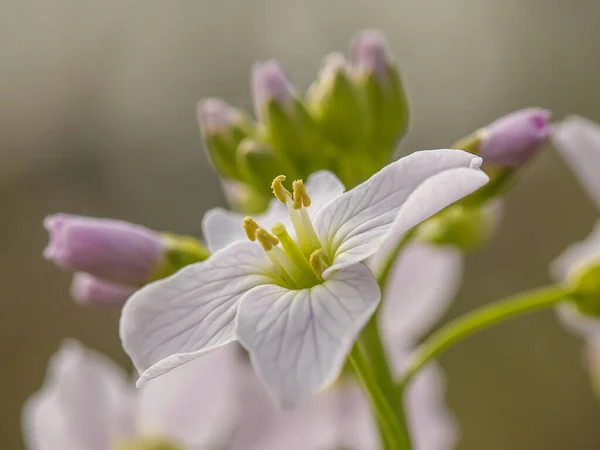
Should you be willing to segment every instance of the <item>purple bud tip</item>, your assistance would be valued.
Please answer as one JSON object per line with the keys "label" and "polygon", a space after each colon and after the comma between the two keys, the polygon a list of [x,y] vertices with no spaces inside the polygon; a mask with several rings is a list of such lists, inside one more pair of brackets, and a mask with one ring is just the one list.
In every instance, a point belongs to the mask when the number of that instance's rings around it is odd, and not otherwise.
{"label": "purple bud tip", "polygon": [[377,30],[363,30],[356,35],[353,39],[350,46],[350,56],[355,74],[359,76],[365,76],[373,74],[381,81],[386,81],[388,76],[387,70],[392,63],[392,58],[385,38],[381,32]]}
{"label": "purple bud tip", "polygon": [[240,114],[238,110],[220,99],[216,98],[208,98],[199,101],[197,105],[197,117],[201,127],[206,133],[218,133],[226,131],[230,127],[239,119]]}
{"label": "purple bud tip", "polygon": [[289,108],[293,105],[296,94],[294,86],[288,78],[280,64],[274,60],[264,62],[256,63],[253,68],[252,73],[252,87],[255,109],[256,114],[260,116],[264,106],[269,100],[273,100]]}
{"label": "purple bud tip", "polygon": [[165,241],[159,233],[141,226],[117,220],[93,218],[64,214],[56,214],[44,218],[44,226],[49,233],[50,240],[43,253],[44,257],[67,270],[89,273],[103,279],[129,285],[141,286],[147,282],[162,260],[165,250]]}
{"label": "purple bud tip", "polygon": [[72,297],[78,304],[85,305],[89,305],[115,307],[119,308],[123,306],[127,299],[136,291],[135,287],[121,285],[113,283],[97,278],[92,275],[82,272],[77,272],[74,276],[71,284],[70,293]]}
{"label": "purple bud tip", "polygon": [[517,168],[524,164],[542,147],[549,135],[550,131],[549,119],[551,115],[550,111],[539,108],[530,108],[516,111],[498,119],[482,129],[481,134],[482,140],[479,153],[484,158],[484,163],[497,166]]}

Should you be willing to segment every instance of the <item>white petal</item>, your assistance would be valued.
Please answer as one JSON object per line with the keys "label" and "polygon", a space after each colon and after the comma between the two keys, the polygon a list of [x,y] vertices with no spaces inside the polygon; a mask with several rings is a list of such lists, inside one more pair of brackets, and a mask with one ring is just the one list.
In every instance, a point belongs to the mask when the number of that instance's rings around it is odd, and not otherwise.
{"label": "white petal", "polygon": [[335,395],[335,388],[329,389],[310,398],[296,409],[288,410],[283,410],[277,407],[268,396],[264,388],[260,383],[254,372],[250,368],[249,373],[243,388],[245,394],[242,402],[241,423],[236,431],[230,450],[246,450],[252,448],[263,450],[278,450],[335,449],[339,447],[337,438],[338,428],[332,399]]}
{"label": "white petal", "polygon": [[582,265],[590,261],[596,260],[600,260],[600,220],[598,220],[589,236],[583,241],[573,244],[558,257],[551,265],[551,275],[558,281],[564,281],[568,276],[572,272]]}
{"label": "white petal", "polygon": [[243,294],[252,288],[272,281],[265,275],[271,266],[262,249],[255,243],[247,241],[236,243],[214,254],[206,261],[188,266],[169,278],[152,283],[137,291],[125,304],[121,318],[120,330],[123,346],[141,375],[138,381],[139,385],[201,355],[206,352],[234,341],[235,317],[239,301]]}
{"label": "white petal", "polygon": [[440,368],[435,364],[430,364],[417,375],[407,390],[405,401],[406,412],[415,450],[448,450],[454,448],[459,436],[459,432],[454,418],[444,401],[445,387],[445,378]]}
{"label": "white petal", "polygon": [[456,248],[435,246],[419,243],[406,247],[394,265],[384,290],[382,306],[379,315],[381,331],[385,342],[390,346],[398,345],[405,346],[415,343],[441,318],[454,298],[461,284],[463,261],[462,253]]}
{"label": "white petal", "polygon": [[[246,215],[232,212],[222,208],[216,208],[207,212],[204,216],[202,226],[204,235],[208,248],[214,252],[237,240],[248,240],[242,226],[242,222]],[[308,177],[305,186],[311,198],[311,206],[307,208],[309,216],[313,217],[323,205],[343,193],[344,187],[337,177],[328,171],[320,171],[312,174]],[[282,222],[290,231],[291,221],[286,206],[273,198],[264,214],[252,216],[258,224],[268,229],[277,222]]]}
{"label": "white petal", "polygon": [[101,356],[85,349],[73,341],[66,341],[51,360],[43,387],[28,400],[24,407],[23,414],[24,437],[29,450],[106,450],[114,440],[130,435],[133,431],[135,401],[133,389],[129,387],[124,373],[115,365]]}
{"label": "white petal", "polygon": [[315,228],[326,253],[333,264],[324,274],[326,276],[336,270],[363,260],[374,254],[391,234],[400,235],[450,204],[476,190],[488,181],[488,177],[478,169],[481,164],[481,158],[459,150],[431,150],[414,153],[387,166],[364,183],[336,198],[323,207],[315,218]]}
{"label": "white petal", "polygon": [[238,346],[229,345],[175,369],[161,377],[150,381],[140,389],[140,433],[150,435],[157,433],[188,448],[218,448],[224,444],[234,428],[239,395]]}
{"label": "white petal", "polygon": [[561,323],[568,329],[577,335],[585,338],[594,337],[600,337],[600,321],[596,318],[582,314],[577,310],[576,306],[569,302],[564,302],[556,305],[556,312]]}
{"label": "white petal", "polygon": [[255,370],[277,404],[285,408],[293,407],[312,394],[322,389],[337,378],[357,335],[375,310],[380,300],[380,292],[375,279],[369,269],[362,265],[355,265],[337,273],[324,283],[309,289],[293,291],[277,286],[261,286],[247,293],[242,300],[238,313],[238,337],[243,346],[248,350]]}
{"label": "white petal", "polygon": [[576,116],[570,116],[561,123],[554,126],[552,130],[552,139],[555,146],[560,152],[572,169],[579,177],[583,186],[600,209],[600,178],[598,174],[600,171],[600,126],[586,119]]}

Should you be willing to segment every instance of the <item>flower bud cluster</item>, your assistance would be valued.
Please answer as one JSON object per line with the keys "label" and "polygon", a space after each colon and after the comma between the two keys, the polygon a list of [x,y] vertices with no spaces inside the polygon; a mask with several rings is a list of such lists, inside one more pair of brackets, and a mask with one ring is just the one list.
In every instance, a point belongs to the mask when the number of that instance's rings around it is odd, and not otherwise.
{"label": "flower bud cluster", "polygon": [[236,193],[228,198],[235,208],[248,212],[263,210],[271,194],[264,189],[268,181],[283,172],[291,178],[306,178],[310,173],[324,169],[334,172],[348,188],[359,184],[388,163],[395,147],[406,131],[408,123],[408,109],[398,70],[382,34],[372,29],[357,33],[350,46],[350,59],[337,52],[325,57],[317,79],[309,88],[304,97],[300,94],[279,64],[273,60],[255,64],[252,73],[252,90],[256,122],[244,112],[217,99],[212,98],[201,100],[198,105],[198,118],[208,155],[214,167],[225,180],[228,192]]}

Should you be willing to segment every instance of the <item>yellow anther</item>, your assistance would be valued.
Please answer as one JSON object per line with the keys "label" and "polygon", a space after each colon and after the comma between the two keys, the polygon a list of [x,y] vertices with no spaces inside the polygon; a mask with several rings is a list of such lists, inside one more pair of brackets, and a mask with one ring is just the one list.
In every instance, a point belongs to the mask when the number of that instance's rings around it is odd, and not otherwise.
{"label": "yellow anther", "polygon": [[265,251],[268,251],[279,244],[279,240],[264,229],[259,227],[258,228],[255,233],[256,239],[261,245]]}
{"label": "yellow anther", "polygon": [[314,251],[311,255],[309,259],[310,266],[316,276],[321,280],[323,279],[322,276],[323,273],[329,266],[326,261],[326,259],[323,251],[321,248]]}
{"label": "yellow anther", "polygon": [[293,209],[299,209],[303,206],[305,207],[309,207],[311,203],[311,200],[305,188],[302,180],[295,180],[293,183]]}
{"label": "yellow anther", "polygon": [[249,240],[254,241],[256,240],[256,233],[259,227],[257,223],[250,217],[246,217],[243,221],[243,227]]}
{"label": "yellow anther", "polygon": [[278,175],[273,181],[271,186],[275,196],[280,202],[285,204],[288,198],[292,198],[292,194],[284,187],[282,183],[287,178],[283,175]]}

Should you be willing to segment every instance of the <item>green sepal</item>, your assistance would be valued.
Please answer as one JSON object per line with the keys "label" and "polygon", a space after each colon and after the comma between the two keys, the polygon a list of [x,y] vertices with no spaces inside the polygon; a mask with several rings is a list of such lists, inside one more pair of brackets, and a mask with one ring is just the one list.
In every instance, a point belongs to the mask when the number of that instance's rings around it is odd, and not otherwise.
{"label": "green sepal", "polygon": [[600,317],[600,261],[592,261],[578,267],[573,273],[569,274],[567,283],[574,292],[571,297],[572,300],[580,313],[589,316]]}
{"label": "green sepal", "polygon": [[285,175],[291,179],[299,178],[292,166],[285,160],[285,156],[277,154],[269,148],[251,139],[246,139],[239,144],[237,154],[237,165],[240,171],[240,175],[244,177],[245,181],[253,187],[259,194],[270,198],[272,196],[271,187],[271,183],[276,176]]}
{"label": "green sepal", "polygon": [[307,95],[307,107],[324,136],[341,148],[344,152],[364,149],[366,136],[366,128],[365,111],[355,86],[345,70],[339,69],[332,75],[328,75],[318,80],[310,88]]}
{"label": "green sepal", "polygon": [[199,240],[193,237],[188,236],[184,236],[168,233],[161,233],[166,242],[166,249],[162,260],[149,281],[153,281],[167,277],[173,274],[185,266],[206,260],[211,254],[210,250]]}
{"label": "green sepal", "polygon": [[440,246],[451,246],[456,247],[465,252],[471,251],[482,246],[489,240],[494,228],[493,219],[483,206],[467,206],[456,204],[447,208],[433,217],[421,224],[418,230],[418,240]]}

